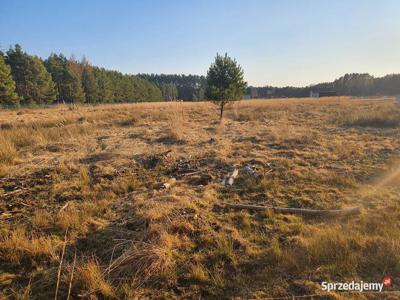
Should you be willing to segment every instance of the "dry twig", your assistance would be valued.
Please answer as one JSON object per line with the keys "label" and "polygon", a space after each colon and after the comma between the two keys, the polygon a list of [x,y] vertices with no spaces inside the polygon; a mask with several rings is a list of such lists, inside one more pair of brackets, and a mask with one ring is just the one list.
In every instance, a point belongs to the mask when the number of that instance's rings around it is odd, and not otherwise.
{"label": "dry twig", "polygon": [[340,209],[328,210],[307,209],[299,208],[294,208],[270,207],[254,205],[238,204],[227,204],[226,207],[234,209],[243,209],[259,211],[265,211],[269,209],[273,210],[275,212],[285,214],[293,214],[300,215],[308,217],[342,217],[347,216],[356,215],[360,214],[360,208],[356,207]]}

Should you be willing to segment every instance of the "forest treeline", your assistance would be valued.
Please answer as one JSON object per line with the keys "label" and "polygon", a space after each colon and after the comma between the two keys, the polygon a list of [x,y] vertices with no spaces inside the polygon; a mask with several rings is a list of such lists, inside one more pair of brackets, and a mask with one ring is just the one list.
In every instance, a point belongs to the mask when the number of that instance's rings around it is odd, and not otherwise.
{"label": "forest treeline", "polygon": [[60,103],[103,103],[136,102],[170,100],[182,99],[187,100],[201,99],[204,88],[205,77],[192,75],[160,75],[150,74],[131,75],[91,65],[85,57],[78,61],[75,57],[67,58],[61,54],[52,54],[45,59],[29,54],[22,49],[20,45],[16,45],[4,53],[0,51],[0,105],[8,107],[22,105],[27,106]]}
{"label": "forest treeline", "polygon": [[[138,74],[138,76],[151,82],[162,88],[165,87],[171,86],[175,89],[171,100],[178,99],[184,100],[193,101],[204,99],[205,88],[206,86],[206,77],[197,75],[188,75],[166,74]],[[169,100],[168,93],[163,92],[163,96],[165,100]]]}
{"label": "forest treeline", "polygon": [[350,74],[346,74],[332,82],[322,83],[305,87],[274,87],[270,86],[260,87],[255,87],[251,86],[247,88],[247,93],[250,98],[268,98],[291,97],[309,97],[311,91],[316,92],[330,92],[333,94],[347,96],[385,96],[400,95],[400,74],[392,74],[381,77],[375,77],[367,73],[354,73]]}
{"label": "forest treeline", "polygon": [[[60,103],[115,103],[122,102],[167,101],[177,100],[192,101],[205,99],[206,77],[197,75],[159,74],[142,74],[132,75],[91,65],[85,57],[78,61],[75,57],[66,58],[63,54],[52,54],[45,59],[27,53],[17,44],[4,53],[0,51],[0,106],[7,107],[13,107],[21,105],[27,106]],[[318,92],[328,92],[339,95],[364,96],[400,95],[400,74],[394,74],[381,77],[374,77],[366,73],[354,73],[345,75],[333,81],[305,87],[274,87],[270,86],[260,87],[248,86],[246,93],[248,98],[308,97],[311,91]]]}

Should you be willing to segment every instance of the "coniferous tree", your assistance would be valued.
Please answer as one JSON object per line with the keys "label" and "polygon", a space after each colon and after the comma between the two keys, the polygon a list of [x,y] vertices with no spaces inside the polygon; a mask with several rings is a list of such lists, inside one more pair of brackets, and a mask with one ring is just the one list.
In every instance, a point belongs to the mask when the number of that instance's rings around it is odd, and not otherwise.
{"label": "coniferous tree", "polygon": [[29,63],[29,58],[27,54],[23,52],[20,45],[16,44],[14,48],[11,48],[7,51],[6,62],[11,68],[11,73],[16,85],[16,89],[17,93],[22,99],[22,104],[26,104],[26,100],[28,93],[28,77],[30,72]]}
{"label": "coniferous tree", "polygon": [[55,84],[52,80],[50,73],[48,73],[42,61],[39,57],[35,56],[31,58],[32,79],[31,81],[34,85],[32,89],[32,98],[35,103],[40,104],[49,104],[53,103],[56,99],[57,94],[56,93]]}
{"label": "coniferous tree", "polygon": [[172,100],[176,100],[178,96],[178,91],[175,85],[171,83],[167,83],[169,84],[162,84],[160,88],[162,93],[163,100],[172,101]]}
{"label": "coniferous tree", "polygon": [[19,98],[16,92],[16,86],[11,74],[11,68],[6,64],[2,53],[0,53],[0,106],[19,106]]}
{"label": "coniferous tree", "polygon": [[215,61],[210,67],[207,74],[207,82],[206,97],[209,99],[214,101],[220,105],[220,119],[222,119],[224,108],[224,106],[232,101],[241,99],[245,92],[247,84],[244,80],[244,73],[242,69],[235,60],[231,58],[226,54],[223,56],[217,54]]}
{"label": "coniferous tree", "polygon": [[98,91],[98,98],[100,102],[105,103],[110,103],[114,100],[112,92],[112,83],[110,79],[107,75],[107,71],[106,70],[102,68],[95,67],[93,68],[93,72],[95,79],[96,79],[99,90]]}
{"label": "coniferous tree", "polygon": [[155,84],[161,89],[163,85],[168,84],[172,84],[176,87],[178,94],[176,98],[184,100],[193,100],[204,99],[204,91],[206,83],[206,79],[204,76],[192,75],[165,74],[164,74],[138,74],[138,76]]}
{"label": "coniferous tree", "polygon": [[42,60],[38,57],[29,55],[21,49],[23,48],[16,44],[14,48],[10,48],[7,53],[6,62],[10,65],[13,78],[16,84],[16,89],[18,94],[22,99],[22,104],[33,104],[52,103],[56,97],[56,92],[54,88],[54,84],[50,75],[44,66]]}
{"label": "coniferous tree", "polygon": [[65,95],[64,93],[65,100],[66,102],[73,103],[81,103],[85,101],[85,96],[81,81],[78,74],[73,71],[72,69],[68,68],[65,71],[64,78],[64,82],[63,82],[65,89],[64,88]]}
{"label": "coniferous tree", "polygon": [[88,103],[94,103],[99,101],[99,87],[98,82],[94,76],[92,68],[86,67],[83,71],[81,76],[82,84],[84,90],[85,96],[85,101]]}
{"label": "coniferous tree", "polygon": [[71,69],[77,74],[81,77],[84,70],[86,68],[90,66],[88,61],[84,55],[81,60],[82,61],[78,61],[73,54],[72,54],[68,61],[68,63]]}
{"label": "coniferous tree", "polygon": [[85,98],[84,93],[79,75],[71,68],[68,61],[65,56],[61,55],[51,54],[45,62],[46,68],[51,74],[55,83],[57,88],[58,94],[57,98],[58,102],[69,103],[83,102]]}

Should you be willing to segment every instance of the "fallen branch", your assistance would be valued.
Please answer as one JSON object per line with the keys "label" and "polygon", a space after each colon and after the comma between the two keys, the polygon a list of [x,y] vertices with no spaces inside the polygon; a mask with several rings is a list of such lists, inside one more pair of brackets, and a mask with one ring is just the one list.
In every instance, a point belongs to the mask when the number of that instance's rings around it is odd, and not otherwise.
{"label": "fallen branch", "polygon": [[19,193],[21,193],[29,189],[27,188],[20,188],[18,189],[17,189],[1,194],[1,196],[6,196],[13,195]]}
{"label": "fallen branch", "polygon": [[163,156],[165,158],[169,156],[169,154],[173,151],[171,150],[167,150],[166,152],[162,153],[161,152],[161,156]]}
{"label": "fallen branch", "polygon": [[59,213],[58,211],[59,214],[64,210],[70,205],[70,202],[67,202],[64,206],[60,208]]}
{"label": "fallen branch", "polygon": [[185,176],[189,176],[201,173],[204,171],[202,170],[196,170],[198,171],[183,172],[178,175],[178,176],[182,177]]}
{"label": "fallen branch", "polygon": [[259,211],[265,211],[270,209],[277,213],[287,214],[291,214],[300,215],[308,217],[340,217],[356,215],[360,214],[360,208],[358,207],[346,208],[342,209],[324,210],[310,209],[294,208],[270,207],[254,205],[238,204],[227,204],[225,208],[238,209],[243,209]]}

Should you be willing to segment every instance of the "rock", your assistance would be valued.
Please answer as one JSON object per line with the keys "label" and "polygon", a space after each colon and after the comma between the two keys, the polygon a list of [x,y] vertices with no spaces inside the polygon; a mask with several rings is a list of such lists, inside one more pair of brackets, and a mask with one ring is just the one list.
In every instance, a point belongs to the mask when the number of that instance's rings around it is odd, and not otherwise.
{"label": "rock", "polygon": [[243,169],[243,172],[248,175],[254,178],[260,178],[260,174],[259,174],[254,170],[253,169],[250,165],[246,165]]}
{"label": "rock", "polygon": [[167,189],[169,188],[176,183],[176,179],[175,178],[171,178],[169,181],[163,184],[163,188]]}

